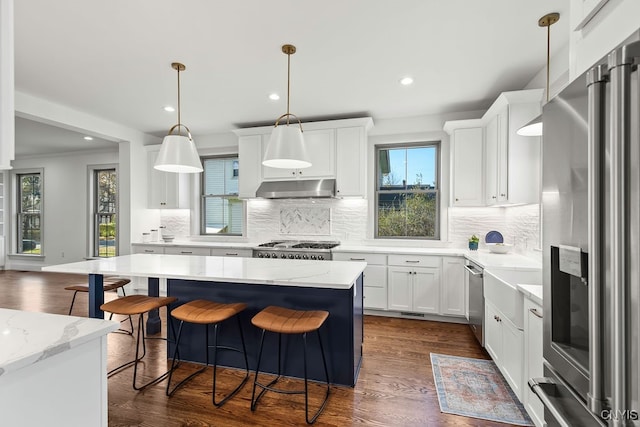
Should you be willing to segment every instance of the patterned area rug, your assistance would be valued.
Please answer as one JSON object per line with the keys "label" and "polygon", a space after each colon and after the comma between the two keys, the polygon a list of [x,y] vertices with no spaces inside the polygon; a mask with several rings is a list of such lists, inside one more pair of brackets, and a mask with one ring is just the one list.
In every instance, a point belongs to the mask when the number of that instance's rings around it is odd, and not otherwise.
{"label": "patterned area rug", "polygon": [[524,426],[534,426],[523,406],[513,392],[493,361],[452,356],[431,353],[431,360],[441,412]]}

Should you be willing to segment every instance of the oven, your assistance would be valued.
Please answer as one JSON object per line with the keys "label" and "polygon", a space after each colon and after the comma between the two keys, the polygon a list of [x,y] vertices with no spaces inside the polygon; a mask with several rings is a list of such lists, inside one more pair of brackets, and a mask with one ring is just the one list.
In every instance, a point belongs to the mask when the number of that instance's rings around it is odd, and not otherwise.
{"label": "oven", "polygon": [[334,241],[308,241],[286,240],[276,240],[264,243],[259,245],[253,249],[253,257],[267,259],[287,259],[310,260],[324,261],[332,259],[331,249],[336,247],[341,243]]}

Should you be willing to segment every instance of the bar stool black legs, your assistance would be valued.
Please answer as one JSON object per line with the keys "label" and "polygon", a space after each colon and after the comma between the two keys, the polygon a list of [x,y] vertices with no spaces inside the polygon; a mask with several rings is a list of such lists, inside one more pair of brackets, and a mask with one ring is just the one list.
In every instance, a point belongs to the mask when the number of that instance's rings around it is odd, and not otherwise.
{"label": "bar stool black legs", "polygon": [[[221,406],[238,393],[247,381],[250,375],[246,348],[243,331],[238,314],[247,306],[241,303],[231,304],[223,304],[202,300],[197,300],[185,304],[173,310],[170,314],[181,321],[179,328],[166,391],[166,396],[172,396],[176,390],[197,375],[203,372],[210,365],[209,358],[210,349],[213,349],[213,369],[212,402],[216,407]],[[171,388],[171,383],[173,372],[179,364],[178,353],[178,348],[184,322],[199,324],[203,324],[205,328],[206,362],[205,366],[187,377]],[[221,400],[216,402],[217,374],[218,350],[222,350],[238,352],[243,354],[245,365],[245,375],[238,385]],[[235,316],[241,340],[242,349],[219,344],[219,329],[221,322]],[[214,327],[213,340],[213,345],[209,344],[209,326]]]}
{"label": "bar stool black legs", "polygon": [[[330,394],[330,383],[325,354],[319,329],[329,313],[325,312],[303,312],[285,309],[271,306],[256,315],[252,320],[253,324],[262,329],[261,339],[252,393],[251,410],[255,411],[259,399],[268,391],[286,394],[305,394],[305,419],[308,424],[313,424],[325,408]],[[304,357],[304,390],[286,390],[273,387],[281,377],[282,334],[302,334]],[[326,382],[326,392],[323,400],[318,410],[310,418],[309,407],[309,394],[307,364],[307,332],[316,332],[319,341]],[[265,335],[267,331],[278,333],[278,365],[276,378],[267,384],[259,383],[258,378],[264,343]],[[256,397],[256,387],[262,388]]]}

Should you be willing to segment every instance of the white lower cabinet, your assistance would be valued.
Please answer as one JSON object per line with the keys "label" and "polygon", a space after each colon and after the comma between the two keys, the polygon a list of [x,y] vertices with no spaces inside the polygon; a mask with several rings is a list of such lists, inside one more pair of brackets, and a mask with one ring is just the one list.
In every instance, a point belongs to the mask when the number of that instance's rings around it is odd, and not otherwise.
{"label": "white lower cabinet", "polygon": [[485,347],[518,398],[523,401],[523,368],[524,332],[516,327],[507,317],[488,300],[485,300]]}
{"label": "white lower cabinet", "polygon": [[200,247],[178,246],[168,246],[164,248],[164,254],[185,255],[194,255],[209,256],[211,250],[206,247]]}
{"label": "white lower cabinet", "polygon": [[440,314],[441,258],[430,256],[390,255],[388,270],[388,309],[421,313]]}
{"label": "white lower cabinet", "polygon": [[465,259],[461,257],[442,257],[442,278],[440,300],[441,314],[445,315],[465,317],[466,308],[465,299],[466,295],[465,264]]}
{"label": "white lower cabinet", "polygon": [[132,245],[132,253],[136,254],[139,253],[160,254],[164,254],[165,252],[165,248],[164,246],[154,245],[141,245],[136,244]]}
{"label": "white lower cabinet", "polygon": [[210,251],[210,255],[215,256],[245,257],[249,258],[252,257],[252,249],[224,248],[212,248]]}
{"label": "white lower cabinet", "polygon": [[543,328],[542,309],[539,305],[527,298],[524,301],[525,314],[524,325],[524,333],[525,337],[524,346],[524,378],[523,382],[524,394],[524,405],[530,417],[537,427],[547,426],[544,420],[544,407],[538,396],[530,390],[527,384],[529,379],[543,377]]}
{"label": "white lower cabinet", "polygon": [[357,253],[333,253],[333,260],[338,261],[362,261],[368,263],[363,273],[364,282],[363,286],[364,300],[364,309],[387,310],[387,254]]}

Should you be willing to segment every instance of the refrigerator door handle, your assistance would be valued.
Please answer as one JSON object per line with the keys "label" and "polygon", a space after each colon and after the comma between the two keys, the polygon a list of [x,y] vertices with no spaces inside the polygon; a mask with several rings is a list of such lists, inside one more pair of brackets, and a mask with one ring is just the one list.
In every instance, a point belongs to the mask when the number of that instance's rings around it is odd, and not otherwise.
{"label": "refrigerator door handle", "polygon": [[602,288],[602,276],[601,263],[603,259],[601,225],[604,218],[603,211],[604,202],[603,197],[603,170],[605,134],[605,125],[604,104],[606,97],[606,86],[608,79],[608,68],[604,65],[600,65],[590,70],[587,74],[588,104],[588,198],[587,202],[589,259],[588,258],[589,344],[589,390],[587,395],[588,405],[593,412],[600,412],[604,406],[605,400],[603,363],[604,355],[602,320],[604,302]]}
{"label": "refrigerator door handle", "polygon": [[528,382],[529,387],[533,393],[539,397],[545,408],[555,419],[560,427],[571,427],[571,423],[566,418],[558,409],[551,399],[553,399],[552,394],[557,384],[550,378],[531,378]]}

